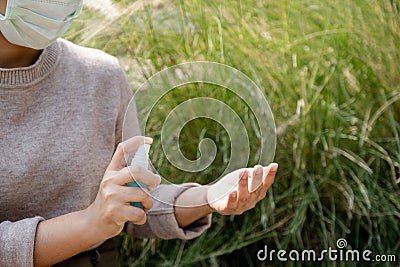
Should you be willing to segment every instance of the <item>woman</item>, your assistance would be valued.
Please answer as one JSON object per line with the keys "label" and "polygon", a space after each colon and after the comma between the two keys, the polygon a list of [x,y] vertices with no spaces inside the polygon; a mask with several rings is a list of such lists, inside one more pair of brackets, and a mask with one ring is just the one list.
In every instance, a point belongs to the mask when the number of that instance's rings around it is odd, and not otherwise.
{"label": "woman", "polygon": [[[144,143],[151,143],[153,139],[140,136],[136,114],[131,114],[134,132],[131,139],[121,143],[122,121],[128,104],[132,96],[127,80],[116,59],[100,51],[81,47],[59,38],[67,30],[73,19],[79,14],[82,4],[80,0],[46,1],[20,0],[0,0],[0,127],[1,131],[0,148],[0,266],[46,266],[58,263],[78,254],[74,259],[84,258],[87,251],[98,246],[124,230],[138,237],[180,238],[189,239],[197,236],[210,226],[211,213],[230,214],[240,214],[251,208],[262,199],[273,182],[278,164],[271,164],[268,174],[264,178],[262,165],[249,170],[232,172],[210,187],[194,184],[184,184],[180,186],[160,185],[160,177],[145,169],[136,166],[126,167],[125,155]],[[151,194],[140,188],[125,186],[129,182],[138,180],[146,184]],[[249,176],[262,185],[252,193],[248,190]],[[235,189],[225,197],[219,198],[231,184]],[[131,206],[129,202],[142,202],[143,209]]]}

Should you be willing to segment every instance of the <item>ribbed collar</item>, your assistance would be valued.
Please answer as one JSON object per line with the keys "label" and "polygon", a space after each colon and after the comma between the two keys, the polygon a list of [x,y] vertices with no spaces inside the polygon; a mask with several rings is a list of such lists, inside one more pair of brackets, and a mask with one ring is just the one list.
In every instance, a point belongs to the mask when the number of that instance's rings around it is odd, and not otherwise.
{"label": "ribbed collar", "polygon": [[27,67],[15,68],[10,69],[0,68],[0,88],[14,88],[16,89],[21,88],[25,88],[38,82],[45,78],[52,71],[53,71],[58,62],[60,54],[60,45],[58,41],[45,48],[44,50],[35,64]]}

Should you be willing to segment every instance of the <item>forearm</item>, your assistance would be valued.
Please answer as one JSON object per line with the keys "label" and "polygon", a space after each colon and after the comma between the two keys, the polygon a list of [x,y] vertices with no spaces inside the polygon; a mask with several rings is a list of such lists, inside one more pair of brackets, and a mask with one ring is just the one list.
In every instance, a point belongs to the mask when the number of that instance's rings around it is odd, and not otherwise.
{"label": "forearm", "polygon": [[86,210],[82,210],[64,215],[40,222],[37,227],[34,250],[34,266],[48,266],[57,263],[83,251],[96,244],[105,240],[100,233],[96,231],[96,226],[90,223],[86,214]]}
{"label": "forearm", "polygon": [[175,204],[175,216],[179,226],[183,228],[189,225],[197,220],[206,216],[213,212],[212,208],[208,205],[207,196],[207,186],[196,187],[190,188],[185,191],[176,199]]}

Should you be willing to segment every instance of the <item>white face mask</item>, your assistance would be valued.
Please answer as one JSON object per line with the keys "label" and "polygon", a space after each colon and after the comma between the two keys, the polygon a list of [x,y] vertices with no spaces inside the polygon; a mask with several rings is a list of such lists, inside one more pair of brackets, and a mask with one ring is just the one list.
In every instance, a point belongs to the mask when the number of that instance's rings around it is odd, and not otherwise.
{"label": "white face mask", "polygon": [[37,49],[43,49],[60,37],[66,32],[75,17],[79,15],[82,9],[83,4],[83,0],[63,0],[59,1],[53,0],[8,0],[6,12],[4,16],[0,14],[0,31],[9,42],[17,45]]}

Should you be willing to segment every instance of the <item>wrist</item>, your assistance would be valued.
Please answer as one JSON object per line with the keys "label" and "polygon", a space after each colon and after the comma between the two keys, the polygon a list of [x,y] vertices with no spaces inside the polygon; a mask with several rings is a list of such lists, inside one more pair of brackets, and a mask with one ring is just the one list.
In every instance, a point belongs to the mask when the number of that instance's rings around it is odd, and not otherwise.
{"label": "wrist", "polygon": [[96,240],[97,243],[101,242],[113,237],[109,234],[107,233],[106,228],[107,227],[102,227],[102,224],[100,220],[97,220],[97,216],[94,214],[92,204],[87,208],[81,211],[82,213],[82,223],[85,224],[85,229],[89,230],[88,231],[87,235],[88,233],[92,238],[92,240]]}
{"label": "wrist", "polygon": [[211,214],[215,210],[208,204],[208,190],[209,186],[196,186],[188,189],[182,192],[177,198],[174,205],[175,211],[175,216],[179,226],[182,228],[187,226],[201,218],[205,217]]}
{"label": "wrist", "polygon": [[217,212],[215,211],[217,210],[212,207],[212,203],[210,203],[208,195],[209,189],[212,187],[209,185],[205,186],[203,186],[205,189],[205,199],[204,197],[206,205],[206,206],[209,211],[209,213]]}

